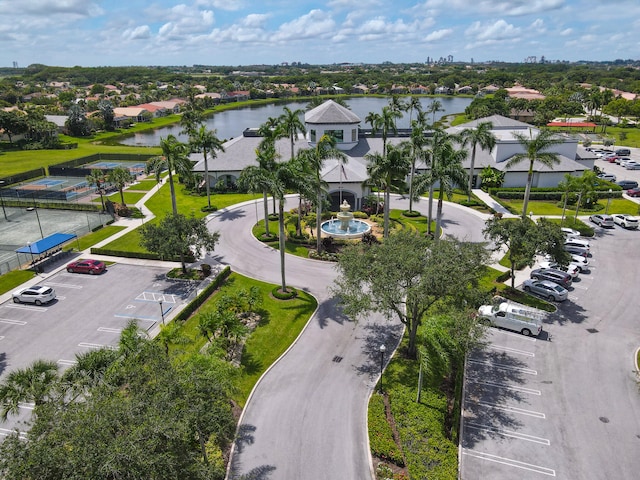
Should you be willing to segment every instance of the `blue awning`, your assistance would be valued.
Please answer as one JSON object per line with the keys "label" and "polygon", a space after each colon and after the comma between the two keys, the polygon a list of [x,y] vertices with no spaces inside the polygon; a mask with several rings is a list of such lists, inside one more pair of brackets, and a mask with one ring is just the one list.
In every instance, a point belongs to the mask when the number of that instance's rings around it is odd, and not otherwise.
{"label": "blue awning", "polygon": [[78,236],[74,234],[55,233],[48,236],[43,239],[26,246],[24,246],[16,250],[17,253],[34,254],[41,254],[58,246]]}

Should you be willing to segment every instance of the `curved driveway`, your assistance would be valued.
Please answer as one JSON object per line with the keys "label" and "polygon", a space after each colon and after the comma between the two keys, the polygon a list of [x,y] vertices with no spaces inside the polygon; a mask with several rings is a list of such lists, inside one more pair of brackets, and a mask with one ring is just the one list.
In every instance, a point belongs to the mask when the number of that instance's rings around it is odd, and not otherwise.
{"label": "curved driveway", "polygon": [[[355,323],[343,316],[328,290],[337,275],[333,264],[286,255],[286,279],[288,284],[309,292],[317,298],[320,306],[294,345],[261,379],[245,406],[231,463],[230,479],[247,474],[248,478],[315,479],[371,479],[366,414],[369,395],[378,378],[380,365],[379,346],[385,344],[393,350],[401,338],[402,326],[397,320],[387,320],[376,314]],[[212,259],[231,265],[233,270],[251,277],[274,283],[280,283],[279,253],[257,241],[251,234],[251,229],[263,210],[259,200],[230,208],[215,215],[209,221],[209,228],[222,233]],[[450,234],[472,241],[482,241],[483,217],[451,204],[445,204],[443,226]],[[393,208],[408,209],[408,201],[397,198],[393,200]],[[413,207],[426,212],[427,202],[423,201]]]}

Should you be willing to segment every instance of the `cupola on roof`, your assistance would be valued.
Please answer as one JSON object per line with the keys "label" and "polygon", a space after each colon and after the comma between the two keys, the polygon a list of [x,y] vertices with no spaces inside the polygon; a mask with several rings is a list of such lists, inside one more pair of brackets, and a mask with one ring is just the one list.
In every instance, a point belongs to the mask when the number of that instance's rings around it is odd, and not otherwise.
{"label": "cupola on roof", "polygon": [[360,118],[350,110],[340,105],[332,100],[328,100],[317,107],[305,113],[305,123],[310,124],[357,124],[361,122]]}

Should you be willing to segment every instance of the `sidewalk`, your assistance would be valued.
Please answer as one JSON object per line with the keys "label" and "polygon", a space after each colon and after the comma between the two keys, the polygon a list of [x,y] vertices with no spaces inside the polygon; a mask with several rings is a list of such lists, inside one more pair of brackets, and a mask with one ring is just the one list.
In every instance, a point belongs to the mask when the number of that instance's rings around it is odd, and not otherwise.
{"label": "sidewalk", "polygon": [[473,189],[472,192],[475,196],[489,207],[494,211],[501,214],[505,217],[516,217],[516,215],[511,214],[507,209],[497,202],[487,193],[480,189]]}

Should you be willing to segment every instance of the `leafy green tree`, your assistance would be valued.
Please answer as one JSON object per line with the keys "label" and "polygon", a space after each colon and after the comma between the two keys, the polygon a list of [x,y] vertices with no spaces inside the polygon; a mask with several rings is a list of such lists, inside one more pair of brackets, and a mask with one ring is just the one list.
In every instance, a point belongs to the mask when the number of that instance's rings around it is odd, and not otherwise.
{"label": "leafy green tree", "polygon": [[411,161],[407,145],[401,145],[397,146],[389,145],[386,157],[377,152],[366,154],[365,158],[368,162],[367,169],[367,173],[372,182],[380,186],[384,191],[384,238],[388,237],[389,233],[390,196],[391,190],[399,190],[403,189],[405,185],[404,181],[411,168]]}
{"label": "leafy green tree", "polygon": [[135,178],[128,169],[119,166],[109,171],[106,178],[108,182],[115,186],[118,190],[120,194],[122,206],[126,206],[123,190],[125,186],[129,183],[133,182]]}
{"label": "leafy green tree", "polygon": [[183,329],[181,323],[174,321],[169,323],[160,325],[160,331],[156,338],[163,346],[166,354],[169,355],[171,345],[186,345],[190,343],[190,338],[183,334]]}
{"label": "leafy green tree", "polygon": [[208,230],[204,219],[192,217],[188,218],[180,214],[166,215],[159,223],[146,223],[141,228],[141,245],[149,251],[159,254],[163,258],[171,258],[179,255],[183,273],[187,274],[185,255],[190,254],[197,260],[201,257],[202,250],[213,251],[220,235],[216,232],[212,233]]}
{"label": "leafy green tree", "polygon": [[211,207],[210,193],[209,174],[208,161],[210,156],[212,159],[217,157],[217,151],[224,152],[224,147],[222,142],[216,135],[216,130],[207,130],[205,125],[201,125],[194,135],[190,137],[190,143],[194,150],[203,153],[205,172],[205,182],[208,207]]}
{"label": "leafy green tree", "polygon": [[86,112],[82,106],[78,104],[75,104],[70,107],[67,121],[65,123],[70,135],[77,137],[88,136],[90,133],[90,129],[89,122],[86,116]]}
{"label": "leafy green tree", "polygon": [[474,128],[466,128],[461,133],[463,147],[471,146],[471,160],[468,183],[468,202],[471,202],[471,192],[474,186],[473,181],[476,152],[478,146],[482,150],[487,150],[491,151],[495,146],[497,140],[495,136],[492,132],[493,126],[492,122],[481,122]]}
{"label": "leafy green tree", "polygon": [[488,188],[497,188],[501,187],[504,182],[505,173],[490,166],[485,166],[480,173],[481,181],[481,186]]}
{"label": "leafy green tree", "polygon": [[508,248],[508,258],[510,263],[511,279],[511,286],[515,289],[515,270],[521,265],[527,265],[532,266],[534,262],[536,253],[538,252],[537,231],[536,225],[528,218],[506,219],[494,215],[487,220],[483,232],[486,238],[493,242],[496,250],[504,246]]}
{"label": "leafy green tree", "polygon": [[107,100],[101,100],[98,104],[98,108],[104,124],[106,130],[110,131],[114,130],[114,120],[115,116],[112,103]]}
{"label": "leafy green tree", "polygon": [[13,144],[12,136],[26,133],[27,129],[26,116],[24,113],[17,111],[6,111],[0,109],[0,128],[8,136],[10,144]]}
{"label": "leafy green tree", "polygon": [[353,319],[371,312],[380,312],[389,318],[395,315],[405,326],[409,338],[408,355],[415,358],[418,328],[426,316],[455,306],[478,305],[484,295],[477,286],[485,269],[484,265],[488,256],[486,250],[480,245],[449,238],[438,242],[413,232],[401,231],[390,235],[384,243],[368,245],[360,244],[350,246],[344,250],[338,261],[339,274],[331,291],[342,300],[345,313]]}
{"label": "leafy green tree", "polygon": [[529,161],[529,166],[527,180],[523,204],[522,218],[526,217],[530,193],[532,185],[534,164],[537,162],[549,168],[553,168],[553,164],[558,164],[560,161],[559,155],[548,150],[553,146],[563,143],[563,139],[559,138],[553,131],[545,129],[540,130],[538,134],[534,138],[533,133],[530,128],[529,137],[519,132],[514,132],[513,136],[523,148],[524,152],[516,153],[506,164],[507,168],[511,168],[523,161]]}

